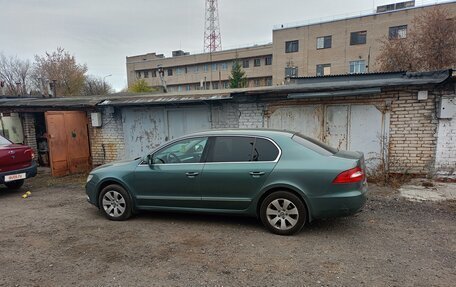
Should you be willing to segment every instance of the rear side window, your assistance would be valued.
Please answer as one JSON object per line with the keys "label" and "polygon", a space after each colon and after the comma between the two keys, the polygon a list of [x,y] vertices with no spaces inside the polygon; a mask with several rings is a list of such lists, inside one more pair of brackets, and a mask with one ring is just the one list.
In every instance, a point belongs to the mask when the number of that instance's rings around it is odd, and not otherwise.
{"label": "rear side window", "polygon": [[0,145],[7,145],[11,144],[11,142],[5,138],[1,136],[0,137]]}
{"label": "rear side window", "polygon": [[255,143],[255,147],[253,153],[253,161],[274,161],[277,157],[279,155],[279,151],[277,147],[270,141],[262,138],[257,138]]}
{"label": "rear side window", "polygon": [[253,149],[255,138],[247,137],[228,137],[216,137],[214,140],[213,146],[209,155],[208,156],[207,162],[246,162],[251,161]]}
{"label": "rear side window", "polygon": [[296,133],[292,138],[294,141],[322,155],[329,156],[333,155],[338,152],[338,150],[312,138]]}

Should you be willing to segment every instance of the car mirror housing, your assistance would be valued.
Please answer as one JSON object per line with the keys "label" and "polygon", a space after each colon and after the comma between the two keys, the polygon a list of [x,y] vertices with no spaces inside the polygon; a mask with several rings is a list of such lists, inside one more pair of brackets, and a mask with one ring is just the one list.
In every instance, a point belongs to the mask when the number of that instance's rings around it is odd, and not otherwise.
{"label": "car mirror housing", "polygon": [[146,157],[146,160],[149,166],[152,166],[153,164],[153,156],[150,154],[149,153]]}

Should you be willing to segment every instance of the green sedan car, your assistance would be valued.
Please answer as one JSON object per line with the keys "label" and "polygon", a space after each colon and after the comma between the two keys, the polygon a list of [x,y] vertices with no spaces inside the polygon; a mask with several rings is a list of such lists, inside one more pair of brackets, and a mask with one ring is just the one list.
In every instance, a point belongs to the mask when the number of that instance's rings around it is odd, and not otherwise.
{"label": "green sedan car", "polygon": [[349,215],[360,211],[366,201],[367,184],[363,154],[359,152],[339,151],[311,138],[292,132],[261,129],[235,129],[231,130],[216,130],[192,134],[167,143],[144,157],[128,161],[115,162],[101,166],[91,171],[87,179],[86,190],[88,201],[99,208],[109,220],[124,220],[141,210],[165,211],[200,212],[253,216],[259,218],[268,230],[276,234],[289,235],[300,231],[305,224],[315,219]]}

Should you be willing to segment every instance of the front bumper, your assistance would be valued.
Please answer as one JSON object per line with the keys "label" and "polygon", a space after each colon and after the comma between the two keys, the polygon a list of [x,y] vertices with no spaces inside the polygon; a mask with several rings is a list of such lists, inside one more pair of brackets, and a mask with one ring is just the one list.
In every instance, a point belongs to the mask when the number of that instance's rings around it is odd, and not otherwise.
{"label": "front bumper", "polygon": [[3,184],[4,182],[5,176],[22,173],[25,173],[26,175],[26,179],[29,178],[36,176],[37,172],[37,165],[35,161],[32,161],[32,162],[31,166],[21,169],[5,172],[0,172],[0,184]]}
{"label": "front bumper", "polygon": [[91,180],[90,181],[86,183],[85,187],[86,193],[86,198],[88,202],[98,207],[97,196],[97,182],[98,180],[96,176],[93,176]]}

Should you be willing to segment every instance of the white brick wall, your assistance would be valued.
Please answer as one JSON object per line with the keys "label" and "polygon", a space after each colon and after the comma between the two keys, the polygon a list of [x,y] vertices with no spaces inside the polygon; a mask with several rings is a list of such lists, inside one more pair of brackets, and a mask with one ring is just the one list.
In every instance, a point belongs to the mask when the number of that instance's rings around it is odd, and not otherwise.
{"label": "white brick wall", "polygon": [[438,135],[436,151],[436,159],[435,168],[437,176],[445,176],[456,177],[456,117],[451,119],[440,119],[438,127]]}
{"label": "white brick wall", "polygon": [[125,151],[124,139],[121,113],[109,107],[102,110],[102,127],[98,128],[91,126],[90,112],[88,113],[89,121],[90,145],[91,143],[92,162],[94,166],[103,164],[112,161],[121,159],[124,157]]}
{"label": "white brick wall", "polygon": [[237,128],[239,125],[239,112],[237,104],[227,103],[227,104],[211,106],[212,119],[212,123],[211,125],[213,129],[226,128]]}
{"label": "white brick wall", "polygon": [[247,104],[239,104],[239,128],[264,128],[264,105],[259,103],[249,103]]}

